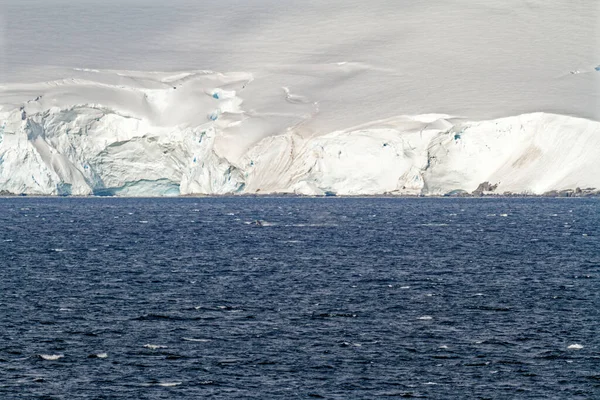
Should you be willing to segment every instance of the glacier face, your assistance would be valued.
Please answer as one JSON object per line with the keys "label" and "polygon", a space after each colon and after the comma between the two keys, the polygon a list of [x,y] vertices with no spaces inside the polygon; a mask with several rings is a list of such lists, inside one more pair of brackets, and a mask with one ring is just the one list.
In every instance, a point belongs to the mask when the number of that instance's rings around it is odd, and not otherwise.
{"label": "glacier face", "polygon": [[[363,195],[386,194],[411,195],[442,195],[456,190],[475,191],[484,181],[497,186],[496,192],[541,194],[553,190],[581,188],[600,188],[600,122],[546,113],[536,113],[478,122],[440,114],[395,117],[331,131],[318,130],[318,119],[323,106],[310,98],[310,93],[296,93],[289,87],[268,90],[254,74],[201,71],[174,73],[80,70],[75,78],[36,84],[13,84],[0,87],[0,191],[44,195],[164,196],[197,194],[272,193]],[[326,67],[327,71],[338,68],[341,78],[363,67],[345,64]]]}

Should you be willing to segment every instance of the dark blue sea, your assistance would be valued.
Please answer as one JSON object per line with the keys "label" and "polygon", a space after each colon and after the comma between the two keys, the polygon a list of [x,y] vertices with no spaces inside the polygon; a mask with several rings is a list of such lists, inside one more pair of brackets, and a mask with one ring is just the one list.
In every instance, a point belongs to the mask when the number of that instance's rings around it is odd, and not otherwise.
{"label": "dark blue sea", "polygon": [[458,399],[600,399],[600,199],[406,199],[384,198],[232,198],[130,199],[100,198],[0,198],[0,399],[360,399],[393,398]]}

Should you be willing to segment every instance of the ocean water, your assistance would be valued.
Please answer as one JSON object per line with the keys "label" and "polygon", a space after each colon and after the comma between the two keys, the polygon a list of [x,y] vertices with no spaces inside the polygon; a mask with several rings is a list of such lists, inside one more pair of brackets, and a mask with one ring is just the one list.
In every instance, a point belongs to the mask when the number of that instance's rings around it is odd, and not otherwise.
{"label": "ocean water", "polygon": [[0,399],[309,399],[425,398],[433,399],[600,399],[600,200],[591,199],[196,198],[170,199],[56,198],[0,198]]}

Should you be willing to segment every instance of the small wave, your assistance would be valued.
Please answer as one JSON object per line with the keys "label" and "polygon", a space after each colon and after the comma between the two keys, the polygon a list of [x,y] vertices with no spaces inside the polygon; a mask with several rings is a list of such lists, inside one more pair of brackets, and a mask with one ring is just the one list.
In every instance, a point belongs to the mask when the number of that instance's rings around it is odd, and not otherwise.
{"label": "small wave", "polygon": [[54,355],[40,354],[39,357],[44,360],[51,361],[55,361],[60,359],[64,357],[65,356],[60,354]]}
{"label": "small wave", "polygon": [[88,358],[93,358],[104,359],[108,357],[108,354],[106,353],[98,353],[96,354],[92,354],[88,355]]}
{"label": "small wave", "polygon": [[580,350],[584,348],[584,346],[579,344],[572,344],[567,347],[567,349],[572,350]]}
{"label": "small wave", "polygon": [[162,382],[157,384],[159,385],[157,386],[166,387],[173,387],[177,386],[182,385],[182,382]]}
{"label": "small wave", "polygon": [[167,347],[168,346],[158,345],[151,344],[147,344],[142,347],[147,348],[154,350],[159,349],[166,349]]}

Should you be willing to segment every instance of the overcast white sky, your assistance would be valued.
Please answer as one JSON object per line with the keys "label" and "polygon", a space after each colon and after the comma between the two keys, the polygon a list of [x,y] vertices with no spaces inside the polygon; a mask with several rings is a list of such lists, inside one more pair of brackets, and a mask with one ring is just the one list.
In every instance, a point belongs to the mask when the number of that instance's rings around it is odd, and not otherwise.
{"label": "overcast white sky", "polygon": [[[546,110],[586,116],[598,116],[598,75],[591,72],[600,62],[600,2],[596,0],[434,0],[424,1],[402,0],[173,0],[165,1],[143,0],[0,0],[0,81],[35,80],[41,76],[38,70],[47,66],[158,70],[199,69],[260,71],[269,65],[301,65],[349,61],[362,62],[394,73],[380,78],[382,95],[409,97],[423,109],[430,104],[432,111],[448,106],[448,99],[454,96],[462,109],[482,117],[491,115],[493,109]],[[572,70],[587,72],[574,77],[568,73]],[[486,105],[479,108],[483,94]]]}

